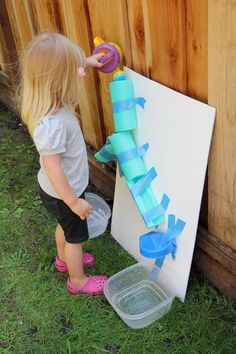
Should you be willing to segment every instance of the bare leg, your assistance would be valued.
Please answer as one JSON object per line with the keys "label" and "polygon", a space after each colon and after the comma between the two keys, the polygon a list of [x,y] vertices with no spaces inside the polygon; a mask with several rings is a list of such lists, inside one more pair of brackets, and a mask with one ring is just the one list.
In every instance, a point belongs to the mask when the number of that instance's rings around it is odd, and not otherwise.
{"label": "bare leg", "polygon": [[81,286],[85,284],[88,278],[84,273],[83,266],[83,260],[82,243],[74,244],[68,243],[66,240],[65,242],[64,255],[66,264],[68,269],[69,277],[72,284],[76,286]]}
{"label": "bare leg", "polygon": [[65,261],[64,249],[65,247],[65,239],[64,232],[59,223],[56,228],[55,234],[56,246],[57,250],[57,254],[58,258],[62,261]]}

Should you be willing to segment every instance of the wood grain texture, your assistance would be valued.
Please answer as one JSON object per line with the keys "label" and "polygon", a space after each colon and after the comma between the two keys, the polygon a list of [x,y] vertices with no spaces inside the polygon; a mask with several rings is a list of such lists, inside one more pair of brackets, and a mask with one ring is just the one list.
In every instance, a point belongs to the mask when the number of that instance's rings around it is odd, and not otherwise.
{"label": "wood grain texture", "polygon": [[208,178],[208,231],[236,251],[236,102],[235,98],[236,94],[236,33],[235,29],[236,17],[236,1],[221,1],[209,0],[209,7],[208,11],[209,15],[208,64],[208,103],[217,108],[217,113],[212,144],[209,163]]}
{"label": "wood grain texture", "polygon": [[145,29],[143,7],[143,0],[127,0],[128,19],[130,31],[130,41],[132,60],[132,64],[131,68],[137,72],[143,75],[147,76],[149,75],[147,63],[147,57],[149,53],[147,46],[147,41],[145,35]]}
{"label": "wood grain texture", "polygon": [[234,274],[233,274],[219,262],[213,258],[209,256],[206,252],[199,247],[196,247],[193,260],[193,264],[203,273],[205,277],[209,279],[220,291],[226,295],[230,296],[232,299],[236,299],[236,279]]}
{"label": "wood grain texture", "polygon": [[88,150],[88,156],[89,168],[90,182],[94,184],[99,191],[105,196],[111,199],[115,198],[114,197],[115,183],[115,174],[114,170],[111,169],[105,164],[98,163],[94,158],[94,152],[89,149]]}
{"label": "wood grain texture", "polygon": [[14,93],[10,84],[10,80],[8,75],[2,71],[0,71],[0,103],[4,104],[5,106],[9,108],[11,112],[17,113],[14,98]]}
{"label": "wood grain texture", "polygon": [[[185,0],[142,0],[143,10],[145,33],[146,61],[148,77],[158,82],[185,94],[187,90],[186,52],[186,17]],[[132,50],[133,56],[135,55]]]}
{"label": "wood grain texture", "polygon": [[217,239],[214,235],[210,234],[207,230],[202,227],[199,226],[198,230],[197,239],[197,245],[213,258],[219,262],[220,263],[233,274],[234,274],[236,278],[236,252],[232,248],[228,246],[223,242]]}
{"label": "wood grain texture", "polygon": [[[186,3],[186,28],[187,50],[186,54],[187,76],[187,95],[206,103],[208,98],[208,2],[205,0],[194,1],[196,0],[188,0]],[[207,228],[208,220],[208,179],[206,175],[201,207],[200,218],[201,225]]]}
{"label": "wood grain texture", "polygon": [[14,80],[15,73],[15,69],[13,65],[11,64],[16,62],[18,58],[16,50],[16,47],[10,22],[5,1],[2,1],[1,5],[0,18],[0,62],[1,70],[8,75],[11,79],[12,80]]}
{"label": "wood grain texture", "polygon": [[[96,149],[100,149],[103,144],[105,139],[103,136],[102,123],[101,125],[102,115],[100,104],[100,97],[97,86],[95,69],[88,69],[85,78],[81,78],[81,97],[79,106],[80,116],[81,119],[83,132],[86,142]],[[65,0],[58,0],[58,7],[60,18],[61,28],[64,34],[83,49],[87,56],[91,55],[92,48],[91,47],[91,43],[89,23],[86,12],[86,8],[83,1],[73,0],[63,1]]]}
{"label": "wood grain texture", "polygon": [[[124,60],[123,62],[129,65],[131,64],[131,57],[129,35],[127,14],[126,7],[126,1],[122,0],[115,2],[108,0],[99,1],[95,0],[87,0],[92,33],[93,38],[98,36],[108,42],[115,42],[122,48],[124,56]],[[109,91],[109,83],[112,77],[111,74],[98,73],[98,80],[104,120],[104,135],[107,136],[113,133],[114,129]]]}
{"label": "wood grain texture", "polygon": [[54,2],[53,0],[30,0],[29,3],[31,9],[32,17],[33,22],[37,33],[39,33],[43,31],[59,31],[59,28],[57,18],[56,7],[53,6]]}
{"label": "wood grain texture", "polygon": [[191,97],[207,103],[208,93],[208,31],[208,2],[205,0],[187,0],[186,3],[186,27],[187,49],[187,94]]}
{"label": "wood grain texture", "polygon": [[31,15],[29,5],[27,0],[5,0],[12,30],[15,42],[16,49],[19,57],[29,42],[30,42],[34,35],[34,30],[33,28]]}

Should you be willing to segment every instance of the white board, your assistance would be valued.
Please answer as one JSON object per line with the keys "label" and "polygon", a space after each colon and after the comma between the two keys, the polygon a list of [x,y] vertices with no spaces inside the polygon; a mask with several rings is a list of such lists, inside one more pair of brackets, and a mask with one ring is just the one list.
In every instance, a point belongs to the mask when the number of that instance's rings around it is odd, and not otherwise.
{"label": "white board", "polygon": [[[188,97],[142,76],[125,67],[127,78],[133,81],[135,97],[143,96],[146,100],[145,110],[137,106],[138,129],[132,131],[139,146],[147,142],[149,143],[149,148],[144,157],[147,169],[155,167],[158,175],[151,184],[159,203],[164,192],[169,196],[170,202],[166,215],[172,214],[186,222],[185,228],[177,240],[177,248],[176,258],[174,262],[169,254],[166,258],[163,267],[176,288],[176,294],[183,302],[186,293],[195,242],[202,195],[215,114],[215,108]],[[112,235],[121,245],[127,251],[138,261],[155,261],[141,256],[139,250],[139,236],[149,231],[146,227],[127,187],[125,179],[120,177],[117,172],[111,231]]]}

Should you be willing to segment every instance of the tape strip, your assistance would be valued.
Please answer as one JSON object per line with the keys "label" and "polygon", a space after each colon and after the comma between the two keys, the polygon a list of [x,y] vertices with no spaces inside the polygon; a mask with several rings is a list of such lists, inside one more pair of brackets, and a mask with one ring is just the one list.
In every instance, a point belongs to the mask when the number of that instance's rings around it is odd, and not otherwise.
{"label": "tape strip", "polygon": [[115,102],[112,104],[113,112],[115,113],[119,113],[132,108],[133,107],[137,104],[141,106],[144,110],[144,106],[146,102],[146,99],[143,97],[138,97],[136,98],[132,98]]}
{"label": "tape strip", "polygon": [[143,145],[142,146],[133,148],[123,152],[118,155],[117,158],[120,163],[121,164],[128,161],[133,159],[136,158],[143,156],[145,154],[149,147],[149,144],[147,143]]}
{"label": "tape strip", "polygon": [[138,196],[151,182],[157,175],[157,173],[154,167],[152,167],[147,173],[147,174],[140,178],[136,184],[131,188],[131,192],[133,196],[134,197]]}

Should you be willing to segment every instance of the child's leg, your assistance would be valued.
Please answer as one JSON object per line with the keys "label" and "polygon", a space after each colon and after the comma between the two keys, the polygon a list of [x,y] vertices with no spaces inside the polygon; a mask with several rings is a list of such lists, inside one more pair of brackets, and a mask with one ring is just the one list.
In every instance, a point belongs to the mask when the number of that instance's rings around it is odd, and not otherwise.
{"label": "child's leg", "polygon": [[84,274],[83,265],[83,260],[82,243],[75,243],[77,244],[68,243],[66,240],[65,242],[64,255],[66,264],[68,269],[69,277],[72,284],[79,287],[85,284],[88,279],[88,277]]}
{"label": "child's leg", "polygon": [[55,239],[56,243],[57,253],[58,258],[62,261],[65,261],[64,248],[65,250],[65,237],[64,232],[60,224],[58,224],[55,231]]}
{"label": "child's leg", "polygon": [[[55,263],[56,269],[60,272],[66,272],[68,268],[67,269],[65,258],[65,243],[66,245],[65,235],[63,230],[59,223],[58,224],[55,231],[55,236],[57,252],[57,257]],[[95,262],[95,258],[94,257],[91,253],[87,252],[85,252],[82,257],[83,265],[83,266],[88,267],[89,267],[93,266]],[[60,261],[65,262],[62,265]]]}

